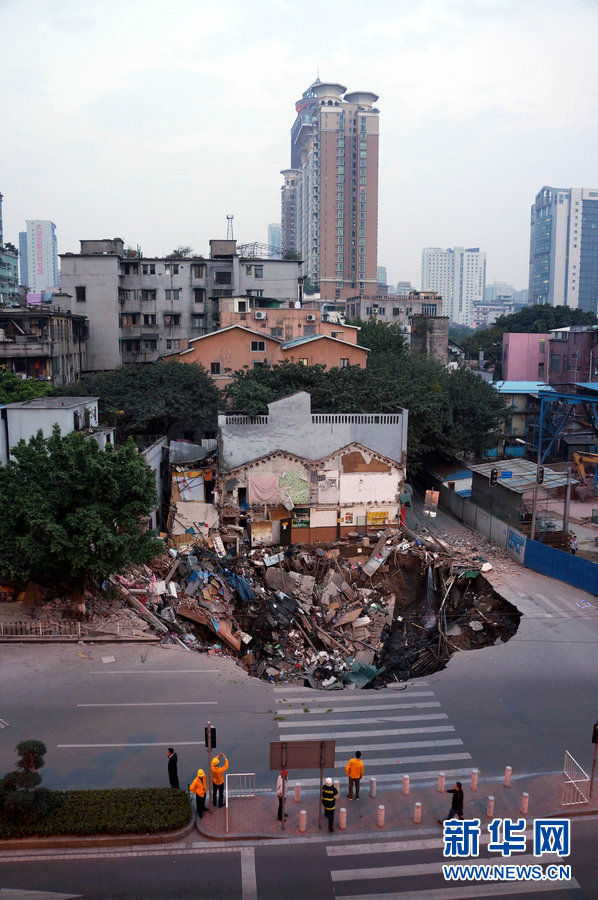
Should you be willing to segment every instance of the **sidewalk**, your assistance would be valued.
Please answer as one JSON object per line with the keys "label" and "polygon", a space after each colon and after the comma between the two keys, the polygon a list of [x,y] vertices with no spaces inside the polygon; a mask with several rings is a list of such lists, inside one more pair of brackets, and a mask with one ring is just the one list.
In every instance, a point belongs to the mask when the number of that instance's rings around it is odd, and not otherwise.
{"label": "sidewalk", "polygon": [[[341,780],[335,814],[334,833],[354,837],[382,836],[386,833],[408,830],[411,836],[416,829],[440,828],[438,821],[446,816],[451,804],[451,795],[437,792],[436,784],[422,787],[412,786],[408,796],[403,795],[401,783],[394,789],[378,789],[376,798],[371,798],[369,777],[363,779],[360,800],[346,798],[346,779]],[[298,803],[294,799],[294,782],[290,781],[286,809],[288,816],[283,827],[277,819],[278,800],[274,792],[250,798],[231,799],[228,814],[228,833],[226,829],[226,808],[210,810],[196,824],[198,831],[206,838],[214,840],[233,840],[267,838],[319,837],[323,840],[330,839],[326,820],[322,815],[322,828],[318,829],[319,795],[315,792],[306,793]],[[569,818],[598,812],[598,791],[594,794],[589,803],[561,806],[563,774],[556,773],[517,778],[513,775],[510,788],[505,787],[502,779],[479,779],[477,790],[472,792],[469,781],[463,781],[465,819],[479,818],[483,824],[492,820],[486,815],[488,796],[494,796],[494,817],[517,819],[522,817],[521,804],[523,791],[529,794],[528,812],[523,816],[529,823],[535,818],[555,817]],[[299,817],[301,809],[307,812],[306,832],[299,832]],[[414,809],[416,801],[421,803],[421,824],[414,824]],[[381,829],[377,826],[378,808],[384,805],[385,823]],[[339,829],[340,808],[346,808],[346,830]],[[445,787],[452,788],[455,784],[447,779]]]}

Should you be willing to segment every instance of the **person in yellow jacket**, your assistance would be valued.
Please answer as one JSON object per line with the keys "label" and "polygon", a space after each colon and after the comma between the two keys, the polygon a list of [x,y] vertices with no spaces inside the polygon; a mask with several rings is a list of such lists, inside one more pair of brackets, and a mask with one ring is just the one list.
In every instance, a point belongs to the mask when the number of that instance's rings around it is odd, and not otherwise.
{"label": "person in yellow jacket", "polygon": [[363,776],[364,770],[364,765],[361,759],[361,753],[359,750],[355,752],[355,757],[351,758],[347,764],[345,770],[349,780],[349,785],[347,797],[351,800],[353,799],[353,788],[355,785],[355,798],[359,800],[360,781]]}
{"label": "person in yellow jacket", "polygon": [[196,809],[198,818],[201,819],[205,810],[205,801],[207,790],[207,779],[204,770],[200,768],[197,772],[197,776],[193,781],[189,788],[190,792],[195,794],[196,798]]}
{"label": "person in yellow jacket", "polygon": [[216,800],[218,796],[218,807],[221,808],[224,804],[224,774],[229,766],[228,760],[224,754],[221,753],[212,759],[211,766],[211,774],[213,790],[212,791],[212,807],[216,808]]}

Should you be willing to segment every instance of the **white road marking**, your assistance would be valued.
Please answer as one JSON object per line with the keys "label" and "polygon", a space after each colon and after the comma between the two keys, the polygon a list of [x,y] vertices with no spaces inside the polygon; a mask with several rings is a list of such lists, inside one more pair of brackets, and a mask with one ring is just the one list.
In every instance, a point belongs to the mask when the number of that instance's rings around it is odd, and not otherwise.
{"label": "white road marking", "polygon": [[[471,759],[471,755],[466,752],[461,753],[454,753],[434,755],[401,756],[400,763],[403,765],[423,762],[448,761]],[[377,768],[397,764],[398,761],[391,758],[371,759],[368,758],[363,761],[368,768]],[[346,759],[336,761],[335,769],[340,767],[344,768],[350,760]]]}
{"label": "white road marking", "polygon": [[[462,860],[444,858],[440,861],[418,864],[335,870],[331,872],[332,880],[338,882],[356,880],[372,880],[377,879],[406,877],[429,874],[442,874],[442,865],[451,864],[457,865],[463,862]],[[532,855],[521,855],[517,854],[508,860],[504,858],[490,857],[481,858],[477,857],[473,860],[469,860],[464,864],[479,865],[509,864],[524,865],[533,865],[563,862],[562,858],[555,854],[543,854],[541,859]]]}
{"label": "white road marking", "polygon": [[36,891],[12,889],[8,888],[1,888],[0,892],[3,900],[77,900],[83,896],[79,894],[67,894],[51,892]]}
{"label": "white road marking", "polygon": [[257,890],[257,882],[255,862],[255,851],[253,847],[244,847],[240,849],[241,859],[242,896],[242,900],[257,900],[258,895]]}
{"label": "white road marking", "polygon": [[[337,732],[339,731],[317,732],[317,740],[329,740],[339,738],[363,738],[365,733],[367,737],[374,737],[398,735],[417,734],[447,732],[455,732],[454,726],[444,726],[439,726],[384,730],[371,730],[349,731]],[[444,714],[439,716],[427,717],[425,719],[434,718],[441,718],[445,719],[449,717]],[[314,739],[314,735],[307,732],[304,733],[309,739]],[[293,739],[298,739],[302,735],[292,734]],[[281,735],[282,739],[287,736]]]}
{"label": "white road marking", "polygon": [[[275,699],[276,703],[285,704],[304,704],[309,705],[318,704],[329,705],[332,703],[355,702],[357,691],[346,690],[346,691],[323,692],[313,691],[311,695],[306,695],[294,696],[289,699],[277,696]],[[420,690],[417,688],[410,687],[409,690],[395,691],[384,693],[380,691],[374,692],[367,692],[375,696],[368,696],[366,701],[371,702],[380,701],[380,705],[389,702],[394,702],[406,695],[412,696],[413,695],[420,696],[423,694],[433,694],[433,692],[427,692]]]}
{"label": "white road marking", "polygon": [[198,705],[218,705],[218,701],[166,701],[162,702],[109,703],[79,703],[76,707],[87,708],[106,707],[153,706],[175,706]]}
{"label": "white road marking", "polygon": [[90,748],[94,749],[109,748],[132,747],[152,747],[184,746],[205,746],[205,741],[180,741],[133,743],[88,744],[77,744],[57,745],[57,749],[81,749]]}
{"label": "white road marking", "polygon": [[336,894],[337,900],[471,900],[479,900],[483,897],[490,896],[513,896],[514,887],[517,894],[530,893],[538,893],[546,891],[554,892],[555,886],[559,891],[579,889],[580,885],[574,878],[567,882],[562,881],[556,882],[545,881],[539,882],[506,882],[502,883],[490,882],[471,885],[462,884],[457,887],[440,888],[418,891],[398,892],[379,894],[356,894],[348,895]]}
{"label": "white road marking", "polygon": [[[346,725],[354,725],[358,722],[364,726],[371,724],[381,724],[385,722],[395,722],[421,720],[427,720],[441,718],[448,718],[447,714],[420,714],[422,715],[391,716],[383,715],[364,718],[332,719],[313,719],[297,722],[278,721],[279,728],[297,728]],[[425,707],[438,708],[442,705],[438,702],[430,702],[421,704],[409,704],[402,707],[405,709],[420,709]]]}
{"label": "white road marking", "polygon": [[[382,744],[367,744],[359,743],[359,748],[362,753],[384,750],[404,750],[445,747],[450,746],[462,746],[463,742],[459,737],[445,740],[425,741],[401,742]],[[345,748],[338,745],[341,743],[337,738],[336,743],[336,752],[340,753],[347,752]],[[369,762],[365,757],[364,762]]]}
{"label": "white road marking", "polygon": [[156,674],[160,675],[171,674],[194,674],[217,673],[221,670],[214,669],[182,670],[163,670],[151,669],[138,670],[92,670],[89,674],[107,675],[106,674],[112,675],[116,674],[121,675],[141,675]]}
{"label": "white road marking", "polygon": [[[324,706],[313,707],[306,703],[306,708],[289,708],[284,711],[286,715],[309,715],[315,713],[326,713],[347,712],[346,708],[331,706],[326,707]],[[390,703],[360,706],[356,705],[351,708],[351,713],[358,711],[391,710],[406,708],[405,704],[395,702]],[[417,696],[434,696],[434,692],[430,691],[424,691]]]}

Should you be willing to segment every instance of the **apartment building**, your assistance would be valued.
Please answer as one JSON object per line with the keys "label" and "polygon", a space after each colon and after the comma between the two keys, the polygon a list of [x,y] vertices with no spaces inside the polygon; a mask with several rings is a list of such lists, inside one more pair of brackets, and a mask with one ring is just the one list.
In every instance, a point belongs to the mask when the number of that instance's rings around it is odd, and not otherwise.
{"label": "apartment building", "polygon": [[453,323],[471,327],[473,320],[473,304],[483,301],[486,281],[486,254],[477,248],[454,247],[445,249],[429,247],[422,250],[422,273],[421,282],[423,291],[436,291],[442,295],[445,305],[445,313]]}
{"label": "apartment building", "polygon": [[89,339],[87,353],[87,367],[91,371],[112,369],[129,362],[154,362],[163,355],[185,349],[192,338],[210,333],[219,327],[219,306],[221,298],[239,296],[296,301],[301,294],[300,261],[249,257],[238,254],[236,240],[210,240],[210,257],[145,257],[140,248],[126,248],[121,238],[106,240],[81,240],[81,252],[61,254],[63,291],[73,296],[73,305],[89,319]]}

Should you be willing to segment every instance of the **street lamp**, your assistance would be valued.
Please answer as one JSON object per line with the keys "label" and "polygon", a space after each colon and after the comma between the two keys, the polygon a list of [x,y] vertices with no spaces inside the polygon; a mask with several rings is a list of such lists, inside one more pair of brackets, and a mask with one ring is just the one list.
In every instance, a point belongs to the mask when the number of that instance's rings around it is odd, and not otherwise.
{"label": "street lamp", "polygon": [[[536,466],[536,477],[534,487],[532,510],[532,518],[530,528],[530,539],[534,541],[535,533],[537,508],[539,481],[539,476],[541,460],[541,448],[539,440],[538,442],[538,446]],[[532,446],[534,445],[520,438],[516,438],[515,441],[521,444]]]}

